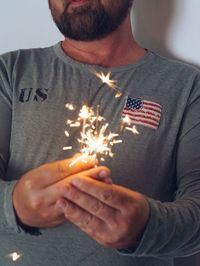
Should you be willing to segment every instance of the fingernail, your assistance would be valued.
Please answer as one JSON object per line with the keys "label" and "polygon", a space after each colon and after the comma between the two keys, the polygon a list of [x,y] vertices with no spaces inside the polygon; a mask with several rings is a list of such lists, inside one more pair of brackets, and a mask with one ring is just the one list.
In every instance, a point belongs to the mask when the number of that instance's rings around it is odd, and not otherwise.
{"label": "fingernail", "polygon": [[108,177],[108,173],[104,170],[103,170],[101,171],[100,171],[98,175],[100,179],[101,178],[105,178]]}

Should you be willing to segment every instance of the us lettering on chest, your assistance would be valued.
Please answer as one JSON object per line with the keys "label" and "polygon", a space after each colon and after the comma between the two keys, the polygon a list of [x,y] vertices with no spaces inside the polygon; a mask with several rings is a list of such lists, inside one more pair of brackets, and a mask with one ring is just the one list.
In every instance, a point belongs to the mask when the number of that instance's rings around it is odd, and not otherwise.
{"label": "us lettering on chest", "polygon": [[40,102],[44,102],[48,97],[48,89],[44,88],[22,88],[24,89],[20,89],[19,94],[19,101],[23,103],[29,102],[31,101]]}

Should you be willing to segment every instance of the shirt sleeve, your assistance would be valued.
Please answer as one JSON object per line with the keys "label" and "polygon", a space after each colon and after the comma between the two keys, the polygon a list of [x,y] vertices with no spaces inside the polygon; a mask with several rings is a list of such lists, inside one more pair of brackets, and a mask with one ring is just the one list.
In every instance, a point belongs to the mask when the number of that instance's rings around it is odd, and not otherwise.
{"label": "shirt sleeve", "polygon": [[12,202],[12,197],[13,189],[18,180],[10,181],[6,174],[9,157],[10,139],[12,124],[12,72],[11,67],[5,58],[0,57],[0,230],[10,230],[18,233],[21,232],[26,232],[18,225]]}
{"label": "shirt sleeve", "polygon": [[142,238],[138,246],[131,251],[131,249],[124,253],[124,255],[164,257],[182,257],[192,255],[200,251],[200,77],[198,77],[195,82],[193,90],[191,92],[183,118],[176,149],[176,175],[177,189],[174,202],[162,202],[149,198],[148,199],[150,207],[150,218]]}

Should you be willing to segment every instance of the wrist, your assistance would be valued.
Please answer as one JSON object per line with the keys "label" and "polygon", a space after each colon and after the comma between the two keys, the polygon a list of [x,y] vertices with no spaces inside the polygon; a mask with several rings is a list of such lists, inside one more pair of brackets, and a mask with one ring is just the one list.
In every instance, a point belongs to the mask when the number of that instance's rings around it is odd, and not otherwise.
{"label": "wrist", "polygon": [[23,223],[18,216],[14,207],[13,205],[13,207],[15,215],[16,221],[18,225],[23,231],[32,235],[41,235],[41,231],[40,233],[39,228],[30,226]]}

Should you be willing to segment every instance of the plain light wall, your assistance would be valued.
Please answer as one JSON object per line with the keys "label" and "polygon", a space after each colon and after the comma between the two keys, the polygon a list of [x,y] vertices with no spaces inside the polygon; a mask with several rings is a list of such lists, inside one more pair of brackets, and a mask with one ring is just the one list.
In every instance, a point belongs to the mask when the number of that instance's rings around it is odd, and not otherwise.
{"label": "plain light wall", "polygon": [[48,7],[48,1],[46,0],[0,0],[0,54],[8,51],[25,48],[41,47],[50,46],[63,38],[52,21],[50,13]]}
{"label": "plain light wall", "polygon": [[[169,57],[178,58],[194,64],[200,67],[200,18],[199,14],[200,6],[200,0],[135,0],[133,11],[133,29],[137,39],[142,45]],[[23,48],[42,47],[49,46],[62,39],[62,35],[59,33],[52,20],[48,7],[48,0],[19,0],[21,1],[12,0],[0,1],[1,6],[0,11],[0,54],[9,51]]]}
{"label": "plain light wall", "polygon": [[200,18],[199,14],[200,10],[200,1],[198,0],[136,0],[133,10],[133,27],[137,40],[144,46],[169,57],[178,58],[196,65],[200,67]]}
{"label": "plain light wall", "polygon": [[[132,18],[133,30],[138,41],[143,47],[149,48],[163,55],[174,58],[177,58],[200,67],[200,18],[199,14],[200,10],[200,0],[135,0]],[[25,48],[41,47],[50,46],[63,39],[62,35],[59,33],[52,20],[48,8],[48,0],[5,0],[7,1],[0,0],[0,54],[13,50]],[[200,258],[196,257],[188,258],[176,262],[176,266],[196,266],[200,265]]]}

